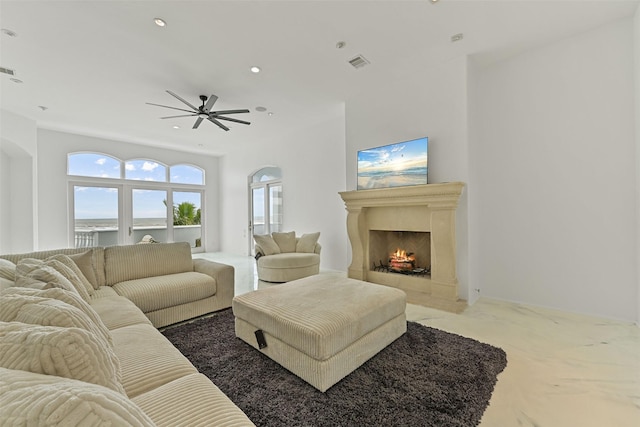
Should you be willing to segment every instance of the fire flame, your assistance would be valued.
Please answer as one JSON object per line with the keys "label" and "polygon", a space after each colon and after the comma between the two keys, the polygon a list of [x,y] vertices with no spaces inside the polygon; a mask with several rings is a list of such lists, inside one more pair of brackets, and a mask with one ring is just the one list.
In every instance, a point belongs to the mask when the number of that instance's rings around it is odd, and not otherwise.
{"label": "fire flame", "polygon": [[398,248],[396,251],[390,254],[390,258],[393,260],[402,262],[406,262],[415,261],[415,257],[413,255],[407,256],[407,254],[405,250]]}

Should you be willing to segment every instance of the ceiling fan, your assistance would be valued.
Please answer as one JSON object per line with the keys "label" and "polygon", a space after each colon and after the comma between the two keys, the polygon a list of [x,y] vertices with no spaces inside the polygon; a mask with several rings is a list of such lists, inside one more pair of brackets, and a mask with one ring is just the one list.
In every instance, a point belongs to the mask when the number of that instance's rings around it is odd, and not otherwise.
{"label": "ceiling fan", "polygon": [[215,124],[225,131],[229,131],[230,129],[218,120],[222,120],[249,125],[249,122],[228,117],[224,117],[223,115],[243,113],[249,113],[249,109],[227,110],[211,111],[211,109],[217,100],[219,98],[215,95],[211,95],[208,99],[206,95],[200,95],[199,98],[202,102],[201,107],[196,107],[171,91],[165,91],[191,108],[191,110],[146,102],[150,105],[158,106],[186,112],[190,114],[177,115],[173,116],[161,117],[161,119],[165,119],[183,117],[197,117],[192,129],[198,128],[201,123],[205,119]]}

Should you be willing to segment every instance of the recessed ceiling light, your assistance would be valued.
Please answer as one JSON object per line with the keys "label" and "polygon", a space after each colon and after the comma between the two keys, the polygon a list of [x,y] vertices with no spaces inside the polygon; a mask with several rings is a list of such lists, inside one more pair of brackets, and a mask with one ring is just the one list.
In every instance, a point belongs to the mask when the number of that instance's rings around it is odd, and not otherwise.
{"label": "recessed ceiling light", "polygon": [[452,36],[451,35],[451,40],[452,42],[456,42],[462,40],[464,36],[463,33],[459,33]]}
{"label": "recessed ceiling light", "polygon": [[262,106],[259,106],[255,107],[255,110],[259,112],[263,112],[267,111],[267,108]]}
{"label": "recessed ceiling light", "polygon": [[41,105],[37,107],[43,111],[45,111],[49,108],[48,107]]}
{"label": "recessed ceiling light", "polygon": [[252,66],[250,69],[251,72],[254,73],[259,73],[261,70],[261,68],[257,66]]}
{"label": "recessed ceiling light", "polygon": [[163,19],[159,18],[154,18],[154,22],[157,26],[161,27],[165,27],[166,26],[166,22]]}
{"label": "recessed ceiling light", "polygon": [[273,116],[275,114],[272,112],[268,112],[269,117],[270,116]]}
{"label": "recessed ceiling light", "polygon": [[341,49],[345,47],[346,46],[346,42],[342,41],[340,41],[336,43],[336,47],[337,49]]}
{"label": "recessed ceiling light", "polygon": [[175,126],[174,124],[173,129],[180,129],[180,126],[176,125]]}

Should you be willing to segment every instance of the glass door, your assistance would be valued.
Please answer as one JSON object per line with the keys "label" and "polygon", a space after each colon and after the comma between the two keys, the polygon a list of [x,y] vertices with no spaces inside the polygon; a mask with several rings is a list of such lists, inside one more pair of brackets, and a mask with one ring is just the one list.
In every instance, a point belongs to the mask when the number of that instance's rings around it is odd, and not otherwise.
{"label": "glass door", "polygon": [[132,201],[132,216],[131,227],[128,228],[128,239],[129,243],[150,242],[165,242],[170,241],[168,234],[167,223],[167,191],[163,190],[157,190],[133,188],[131,193]]}
{"label": "glass door", "polygon": [[73,185],[73,211],[72,225],[73,233],[73,248],[118,245],[120,238],[120,217],[121,193],[119,187],[113,187],[78,185]]}

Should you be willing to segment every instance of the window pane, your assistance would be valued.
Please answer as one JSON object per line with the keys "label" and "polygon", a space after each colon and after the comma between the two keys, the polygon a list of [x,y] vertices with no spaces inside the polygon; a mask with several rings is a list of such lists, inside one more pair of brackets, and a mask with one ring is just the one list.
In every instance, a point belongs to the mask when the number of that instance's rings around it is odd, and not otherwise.
{"label": "window pane", "polygon": [[76,153],[68,155],[68,174],[73,175],[93,177],[112,178],[121,178],[121,162],[115,158],[101,154],[95,153]]}
{"label": "window pane", "polygon": [[252,177],[252,183],[256,183],[274,180],[281,179],[282,176],[280,168],[276,167],[265,167],[255,173]]}
{"label": "window pane", "polygon": [[118,188],[98,187],[74,186],[74,199],[75,247],[109,246],[118,244]]}
{"label": "window pane", "polygon": [[166,207],[167,193],[165,190],[156,190],[134,189],[132,191],[133,228],[132,233],[132,241],[135,243],[143,241],[167,242],[167,205]]}
{"label": "window pane", "polygon": [[191,184],[204,185],[204,171],[201,169],[193,166],[187,165],[175,165],[170,168],[170,182],[175,183]]}
{"label": "window pane", "polygon": [[280,232],[282,227],[283,214],[282,185],[270,185],[269,190],[270,204],[269,202],[270,210],[270,232]]}
{"label": "window pane", "polygon": [[267,233],[267,230],[265,226],[265,196],[264,198],[265,191],[265,187],[260,187],[252,189],[252,199],[253,215],[252,219],[253,229],[253,234],[258,235],[263,235]]}
{"label": "window pane", "polygon": [[193,247],[201,247],[201,193],[197,192],[179,192],[175,191],[173,194],[173,200],[174,204],[173,209],[174,241],[179,242],[188,242]]}
{"label": "window pane", "polygon": [[125,163],[125,179],[162,182],[166,182],[166,167],[154,161],[148,160],[130,160]]}

